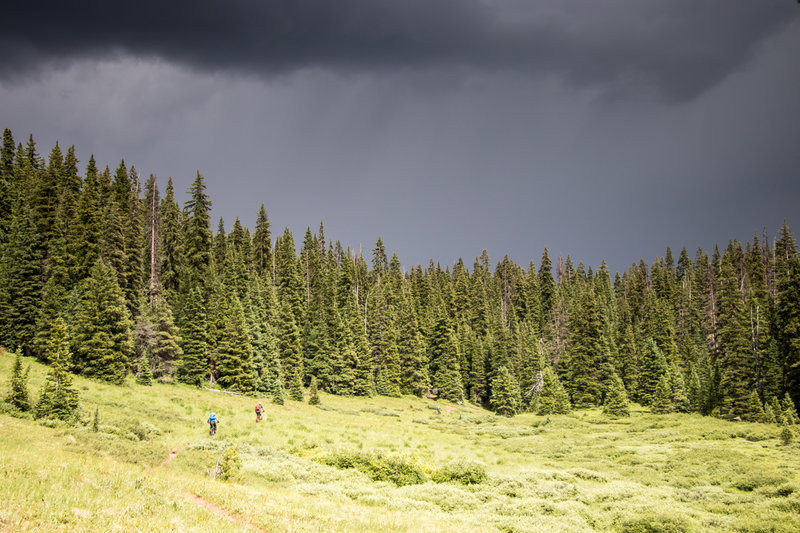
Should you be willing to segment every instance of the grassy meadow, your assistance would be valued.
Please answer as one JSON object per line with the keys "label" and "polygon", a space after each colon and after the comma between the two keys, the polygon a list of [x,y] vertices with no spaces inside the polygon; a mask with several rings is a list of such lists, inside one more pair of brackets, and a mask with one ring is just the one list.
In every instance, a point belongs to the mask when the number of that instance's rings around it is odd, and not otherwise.
{"label": "grassy meadow", "polygon": [[[115,386],[75,377],[82,405],[81,423],[70,427],[58,422],[0,416],[0,530],[7,531],[507,531],[800,531],[800,434],[786,445],[776,425],[731,422],[688,415],[654,415],[635,407],[631,418],[611,419],[592,409],[563,416],[502,418],[475,406],[443,404],[440,416],[433,401],[410,397],[357,399],[321,394],[321,406],[289,401],[280,407],[263,398],[251,398],[169,384]],[[48,369],[30,358],[29,392],[34,402]],[[8,353],[0,355],[0,390],[5,396],[14,358]],[[222,456],[233,457],[230,480],[213,475]],[[220,419],[218,434],[209,438],[206,420],[212,410]],[[265,409],[263,422],[255,423],[254,406],[259,400]],[[97,431],[92,430],[95,409],[98,413]]]}

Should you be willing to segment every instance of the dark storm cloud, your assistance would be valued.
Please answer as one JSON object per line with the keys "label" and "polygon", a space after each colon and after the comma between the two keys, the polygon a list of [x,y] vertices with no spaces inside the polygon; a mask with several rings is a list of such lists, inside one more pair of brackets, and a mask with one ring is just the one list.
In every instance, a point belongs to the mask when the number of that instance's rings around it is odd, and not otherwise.
{"label": "dark storm cloud", "polygon": [[648,87],[670,99],[685,100],[700,94],[740,67],[757,45],[800,11],[789,1],[642,0],[595,3],[573,0],[540,3],[523,0],[318,0],[255,1],[249,0],[180,2],[145,0],[137,2],[59,2],[7,2],[0,23],[0,45],[5,52],[0,72],[6,79],[33,72],[42,66],[121,53],[141,57],[155,57],[201,70],[228,70],[266,75],[313,67],[336,70],[361,70],[451,66],[484,69],[502,68],[525,73],[559,75],[576,84],[605,83],[617,88]]}

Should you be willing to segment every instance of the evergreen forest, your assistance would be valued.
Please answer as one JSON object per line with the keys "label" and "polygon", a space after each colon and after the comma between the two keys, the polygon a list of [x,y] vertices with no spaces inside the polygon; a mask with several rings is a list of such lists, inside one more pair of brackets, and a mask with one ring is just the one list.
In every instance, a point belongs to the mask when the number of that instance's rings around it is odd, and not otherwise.
{"label": "evergreen forest", "polygon": [[729,241],[722,249],[666,252],[648,265],[643,259],[621,273],[611,273],[604,261],[597,268],[543,251],[538,262],[519,265],[507,256],[494,263],[485,251],[469,262],[404,266],[379,238],[367,254],[345,248],[320,226],[296,241],[289,229],[274,233],[263,203],[252,232],[238,221],[213,221],[205,178],[198,172],[180,206],[171,179],[160,185],[153,174],[143,181],[133,165],[99,168],[93,156],[81,166],[71,145],[64,153],[57,143],[44,158],[32,137],[18,143],[6,128],[0,152],[0,346],[51,364],[55,384],[66,380],[65,360],[71,373],[119,384],[132,374],[141,384],[178,382],[241,393],[302,400],[306,387],[342,396],[414,395],[473,402],[508,416],[523,412],[552,415],[591,406],[624,416],[629,399],[660,413],[681,412],[765,422],[796,416],[794,406],[800,403],[800,259],[796,243],[786,223],[773,235],[756,232],[750,242]]}

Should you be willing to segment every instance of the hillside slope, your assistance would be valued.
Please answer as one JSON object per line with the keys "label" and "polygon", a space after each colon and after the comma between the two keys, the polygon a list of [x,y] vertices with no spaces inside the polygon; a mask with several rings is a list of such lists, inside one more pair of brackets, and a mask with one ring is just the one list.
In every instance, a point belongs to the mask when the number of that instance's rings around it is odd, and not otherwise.
{"label": "hillside slope", "polygon": [[[73,428],[54,422],[0,416],[0,529],[12,531],[49,530],[92,531],[137,530],[158,531],[577,531],[606,530],[645,531],[653,525],[661,530],[800,530],[800,445],[781,443],[778,426],[729,422],[686,415],[655,416],[637,409],[629,419],[612,420],[593,409],[567,416],[502,418],[470,405],[443,405],[439,415],[434,402],[410,397],[360,399],[323,395],[320,407],[289,401],[282,407],[268,401],[175,385],[141,386],[129,383],[119,387],[75,377],[83,409],[82,422]],[[233,480],[211,479],[210,473],[228,448],[237,445],[241,468]],[[36,398],[47,368],[30,358],[29,392]],[[13,361],[8,353],[0,355],[0,386],[5,395]],[[221,418],[217,436],[209,438],[205,421],[212,410]],[[253,409],[259,400],[265,408],[264,420],[256,424]],[[91,431],[95,409],[99,418],[98,432]]]}

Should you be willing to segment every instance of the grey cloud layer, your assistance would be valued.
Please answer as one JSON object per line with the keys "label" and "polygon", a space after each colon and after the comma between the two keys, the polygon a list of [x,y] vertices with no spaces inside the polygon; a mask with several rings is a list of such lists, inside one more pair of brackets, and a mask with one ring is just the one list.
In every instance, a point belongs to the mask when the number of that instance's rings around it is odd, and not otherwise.
{"label": "grey cloud layer", "polygon": [[0,22],[0,46],[5,50],[0,75],[8,79],[31,72],[41,65],[118,53],[157,58],[203,70],[227,70],[267,75],[311,67],[338,70],[368,71],[385,69],[453,66],[483,69],[507,69],[528,74],[556,74],[576,84],[603,83],[624,87],[649,87],[669,99],[682,100],[695,97],[740,67],[758,44],[800,13],[790,1],[729,2],[708,0],[651,0],[590,3],[574,0],[542,3],[519,0],[344,0],[330,1],[296,0],[255,2],[251,0],[175,2],[145,0],[137,2],[16,2],[5,7]]}

